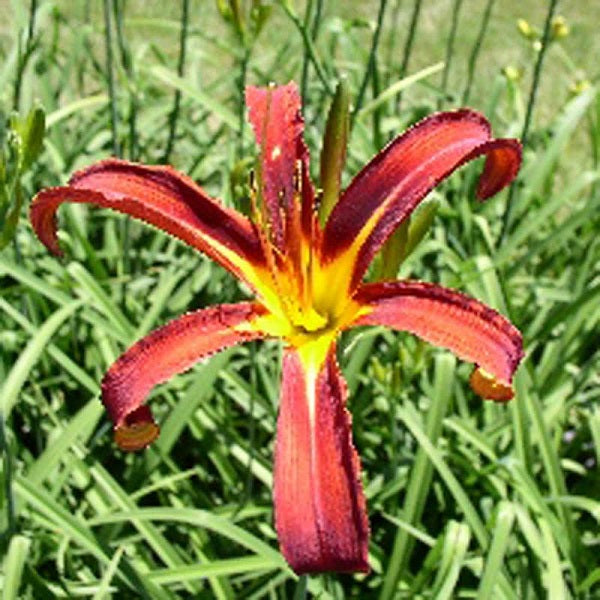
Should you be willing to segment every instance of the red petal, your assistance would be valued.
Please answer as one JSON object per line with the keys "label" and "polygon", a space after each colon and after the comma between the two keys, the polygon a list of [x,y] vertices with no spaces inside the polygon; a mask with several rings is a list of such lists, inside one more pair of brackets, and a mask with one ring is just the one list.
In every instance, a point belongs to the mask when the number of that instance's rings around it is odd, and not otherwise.
{"label": "red petal", "polygon": [[59,205],[64,202],[89,203],[119,211],[143,220],[175,236],[212,257],[240,277],[246,267],[265,264],[259,240],[250,221],[235,211],[223,207],[209,196],[189,178],[166,166],[147,166],[109,158],[74,174],[68,186],[43,190],[34,199],[31,206],[31,221],[40,240],[54,253],[60,254],[57,240],[55,214]]}
{"label": "red petal", "polygon": [[488,156],[478,189],[478,196],[483,199],[495,194],[515,178],[521,161],[521,145],[516,139],[490,139],[490,125],[481,114],[468,110],[460,111],[439,113],[425,119],[394,140],[355,177],[335,207],[326,225],[323,244],[323,256],[332,258],[351,247],[358,235],[364,240],[357,257],[353,283],[357,284],[377,251],[397,226],[406,219],[422,199],[441,181],[461,165],[482,155]]}
{"label": "red petal", "polygon": [[358,319],[353,325],[383,325],[413,333],[433,344],[450,349],[460,358],[477,364],[507,387],[523,355],[521,334],[505,317],[482,303],[457,292],[431,284],[410,281],[406,282],[397,281],[366,285],[360,288],[355,299],[359,302],[372,308],[371,312]]}
{"label": "red petal", "polygon": [[[290,239],[286,229],[292,225],[295,206],[296,187],[301,187],[303,196],[301,212],[304,229],[310,226],[313,210],[314,192],[308,174],[309,152],[303,140],[304,121],[301,114],[301,100],[295,82],[282,86],[265,88],[247,87],[246,92],[246,101],[249,111],[249,118],[253,128],[258,145],[261,149],[262,192],[268,213],[273,240],[280,249],[284,249],[285,241]],[[298,163],[302,168],[302,173],[298,173]],[[302,180],[297,181],[299,174]]]}
{"label": "red petal", "polygon": [[283,376],[275,452],[274,489],[275,521],[282,553],[296,573],[369,571],[367,557],[369,530],[364,497],[361,484],[359,459],[351,441],[351,419],[345,407],[347,391],[335,359],[335,347],[331,348],[324,364],[315,369],[304,365],[298,353],[292,349],[286,349],[283,364]]}
{"label": "red petal", "polygon": [[154,386],[189,368],[202,359],[228,346],[264,336],[261,332],[252,328],[252,321],[266,313],[260,305],[252,303],[240,303],[231,305],[221,305],[187,314],[152,332],[129,348],[109,369],[102,382],[102,400],[115,426],[115,440],[125,450],[134,450],[148,445],[158,433],[150,412],[142,403]]}

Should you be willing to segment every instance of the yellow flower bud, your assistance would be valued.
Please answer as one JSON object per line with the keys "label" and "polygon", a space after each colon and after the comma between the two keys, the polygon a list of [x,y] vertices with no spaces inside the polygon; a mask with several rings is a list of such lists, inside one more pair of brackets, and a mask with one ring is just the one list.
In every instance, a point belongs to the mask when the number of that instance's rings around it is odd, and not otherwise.
{"label": "yellow flower bud", "polygon": [[578,95],[582,93],[591,87],[591,82],[587,79],[579,79],[571,84],[569,87],[569,92],[574,96]]}
{"label": "yellow flower bud", "polygon": [[525,38],[529,39],[535,35],[534,31],[528,22],[524,19],[517,19],[517,26],[518,30]]}
{"label": "yellow flower bud", "polygon": [[559,15],[553,18],[551,25],[551,38],[554,40],[559,39],[565,37],[569,34],[570,30],[569,26],[568,26],[564,17]]}
{"label": "yellow flower bud", "polygon": [[506,65],[502,70],[503,75],[505,76],[507,80],[515,82],[519,81],[522,77],[522,73],[521,69],[512,65]]}

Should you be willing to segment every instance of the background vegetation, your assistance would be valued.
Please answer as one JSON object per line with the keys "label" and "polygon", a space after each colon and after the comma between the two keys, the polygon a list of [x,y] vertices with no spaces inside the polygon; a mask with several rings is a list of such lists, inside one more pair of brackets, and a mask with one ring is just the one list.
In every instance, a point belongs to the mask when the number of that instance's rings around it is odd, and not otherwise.
{"label": "background vegetation", "polygon": [[[600,102],[597,95],[600,7],[599,3],[484,0],[271,3],[260,19],[227,17],[228,2],[186,1],[2,0],[0,29],[1,187],[0,209],[5,247],[0,253],[0,532],[3,598],[466,598],[600,598],[600,357],[598,351],[600,280]],[[497,135],[524,137],[524,164],[516,186],[482,206],[472,200],[477,167],[465,169],[432,196],[429,204],[436,213],[429,234],[401,266],[400,276],[436,281],[471,294],[507,314],[524,334],[527,357],[516,378],[517,399],[505,407],[479,401],[467,386],[470,367],[410,336],[375,330],[346,338],[340,360],[350,386],[355,442],[362,458],[372,533],[370,575],[296,578],[280,557],[272,522],[271,485],[272,444],[277,410],[280,347],[254,343],[224,352],[155,390],[151,400],[163,426],[159,442],[142,454],[124,455],[113,446],[110,427],[99,400],[99,381],[110,363],[134,340],[183,311],[244,297],[244,291],[223,270],[163,234],[113,213],[71,205],[60,210],[64,260],[51,257],[34,236],[26,217],[28,200],[40,188],[65,182],[72,170],[112,154],[151,163],[168,161],[232,205],[243,206],[246,180],[255,151],[244,116],[243,85],[297,80],[304,95],[308,142],[317,167],[324,122],[336,79],[347,76],[355,106],[346,180],[396,133],[431,111],[469,105],[486,113]],[[43,145],[40,111],[29,113],[39,103],[46,113]]]}

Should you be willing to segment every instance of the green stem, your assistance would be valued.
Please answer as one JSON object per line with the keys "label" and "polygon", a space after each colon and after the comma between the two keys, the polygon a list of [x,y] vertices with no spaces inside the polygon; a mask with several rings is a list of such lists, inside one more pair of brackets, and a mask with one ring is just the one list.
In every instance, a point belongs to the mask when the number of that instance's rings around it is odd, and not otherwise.
{"label": "green stem", "polygon": [[[183,76],[185,64],[189,15],[189,0],[183,0],[181,22],[179,52],[177,71],[179,78]],[[173,146],[175,137],[177,121],[179,116],[181,99],[181,92],[178,88],[175,92],[173,107],[169,117],[169,130],[167,144],[162,160],[164,163],[168,162]]]}
{"label": "green stem", "polygon": [[[521,142],[524,147],[526,144],[536,99],[544,58],[550,41],[550,37],[552,22],[558,0],[549,0],[549,4],[545,22],[541,48],[535,65],[531,89],[529,96],[523,128],[521,135]],[[516,190],[516,186],[513,182],[509,191],[503,220],[500,244],[506,239],[512,221],[513,201]]]}
{"label": "green stem", "polygon": [[330,82],[323,66],[319,58],[314,44],[310,34],[304,24],[300,19],[293,11],[290,5],[285,1],[282,6],[287,15],[292,21],[302,36],[305,46],[305,48],[314,66],[318,76],[329,95],[333,96],[335,90]]}
{"label": "green stem", "polygon": [[466,105],[469,99],[474,78],[475,69],[477,61],[481,48],[489,23],[494,2],[494,0],[488,0],[484,13],[478,35],[469,57],[468,62],[468,68],[467,81],[462,98],[462,104]]}
{"label": "green stem", "polygon": [[[398,26],[399,16],[402,0],[396,0],[396,3],[393,9],[391,17],[389,21],[392,33],[389,41],[386,58],[384,59],[386,65],[392,65],[396,52],[396,41],[398,36],[394,33],[398,31]],[[385,81],[385,87],[389,87],[391,83],[392,71],[388,68]]]}
{"label": "green stem", "polygon": [[129,114],[128,118],[129,136],[129,156],[131,160],[136,160],[138,156],[137,131],[137,101],[134,88],[135,84],[135,75],[131,58],[131,54],[126,41],[123,31],[123,13],[122,0],[113,0],[113,12],[116,28],[117,45],[118,45],[121,57],[121,61],[129,82]]}
{"label": "green stem", "polygon": [[[373,137],[375,148],[379,149],[383,147],[384,143],[381,131],[381,123],[383,116],[383,112],[385,103],[383,103],[375,109],[372,116]],[[371,82],[372,92],[372,97],[376,99],[379,95],[381,90],[377,60],[375,58]]]}
{"label": "green stem", "polygon": [[353,112],[353,122],[356,115],[360,110],[363,104],[364,98],[369,81],[373,78],[377,51],[387,0],[380,0],[379,8],[377,18],[376,27],[372,39],[367,66],[360,86],[355,105],[355,109]]}
{"label": "green stem", "polygon": [[238,132],[237,155],[236,157],[239,162],[243,157],[243,145],[246,122],[245,93],[248,66],[250,57],[250,48],[244,45],[244,52],[240,64],[239,87],[238,118]]}
{"label": "green stem", "polygon": [[31,55],[32,47],[31,42],[33,37],[35,24],[35,17],[37,9],[37,0],[31,0],[26,40],[24,52],[22,54],[21,35],[20,31],[18,35],[17,68],[14,82],[13,99],[13,109],[17,111],[19,110],[22,77],[28,62]]}
{"label": "green stem", "polygon": [[113,152],[114,156],[120,156],[120,151],[117,133],[117,106],[115,92],[115,86],[113,68],[112,39],[111,28],[110,8],[109,4],[110,0],[104,0],[103,5],[104,12],[105,30],[106,69],[106,74],[107,78],[110,102],[110,115]]}
{"label": "green stem", "polygon": [[[303,60],[301,80],[301,96],[303,105],[305,105],[307,100],[306,95],[308,80],[308,75],[310,63],[310,59],[306,47],[303,48]],[[310,17],[312,12],[313,0],[308,0],[306,4],[304,18],[304,26],[308,27],[310,21]]]}
{"label": "green stem", "polygon": [[451,25],[446,47],[446,52],[444,64],[444,69],[442,74],[441,89],[442,94],[438,101],[438,110],[442,108],[443,103],[447,100],[447,87],[451,61],[454,53],[454,43],[456,38],[456,34],[458,26],[458,19],[462,3],[463,0],[454,0]]}
{"label": "green stem", "polygon": [[[421,8],[422,0],[415,0],[411,17],[408,36],[404,47],[402,64],[400,68],[399,79],[401,79],[405,77],[409,61],[414,43],[414,39]],[[402,96],[402,92],[399,92],[397,100],[397,112],[400,111]]]}

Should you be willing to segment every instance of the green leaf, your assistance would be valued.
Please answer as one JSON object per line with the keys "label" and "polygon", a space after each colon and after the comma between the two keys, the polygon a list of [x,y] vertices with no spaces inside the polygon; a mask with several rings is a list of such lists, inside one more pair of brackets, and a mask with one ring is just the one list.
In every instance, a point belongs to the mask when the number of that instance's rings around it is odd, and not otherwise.
{"label": "green leaf", "polygon": [[18,594],[20,585],[23,568],[28,555],[29,549],[31,544],[31,540],[21,535],[17,535],[12,538],[6,555],[4,561],[4,572],[2,596],[2,600],[10,600],[19,598]]}
{"label": "green leaf", "polygon": [[29,341],[27,345],[14,364],[8,375],[0,392],[0,414],[7,420],[27,378],[52,337],[61,325],[82,305],[82,301],[77,300],[65,305],[50,317],[46,321]]}
{"label": "green leaf", "polygon": [[510,535],[515,517],[515,511],[511,503],[503,500],[498,507],[496,522],[494,528],[494,533],[487,556],[484,573],[478,589],[476,600],[483,600],[494,597],[494,590],[497,585],[507,547],[510,540]]}

